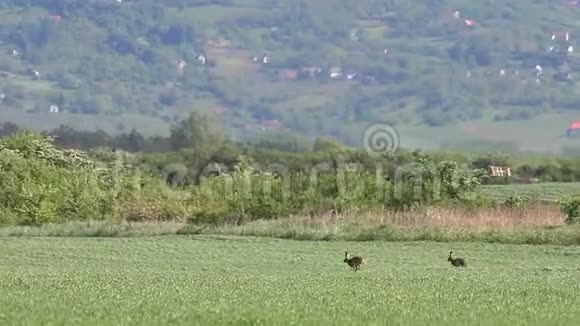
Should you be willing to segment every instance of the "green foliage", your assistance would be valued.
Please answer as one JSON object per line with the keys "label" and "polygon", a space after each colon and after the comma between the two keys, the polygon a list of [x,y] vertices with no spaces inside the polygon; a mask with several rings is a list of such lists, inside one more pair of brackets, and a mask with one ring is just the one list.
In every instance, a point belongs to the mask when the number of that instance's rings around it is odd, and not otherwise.
{"label": "green foliage", "polygon": [[251,137],[247,142],[258,150],[275,150],[287,153],[304,153],[310,151],[312,147],[311,142],[304,136],[289,132],[265,132],[257,136]]}
{"label": "green foliage", "polygon": [[318,152],[333,152],[338,153],[344,150],[344,147],[340,142],[335,139],[328,137],[318,137],[314,143],[313,147],[313,151]]}
{"label": "green foliage", "polygon": [[[315,140],[316,146],[313,146],[308,138],[291,132],[269,132],[248,140],[234,142],[226,140],[222,142],[222,136],[219,125],[213,121],[210,126],[203,126],[209,133],[217,135],[217,144],[207,152],[213,154],[210,160],[231,167],[237,163],[242,154],[250,158],[258,165],[268,164],[273,161],[283,161],[293,170],[301,170],[300,166],[308,165],[313,161],[328,160],[331,153],[344,155],[349,160],[362,163],[367,169],[377,164],[370,156],[361,151],[350,148],[331,137],[320,137]],[[469,165],[469,167],[487,171],[481,181],[487,185],[500,185],[541,182],[545,185],[549,182],[574,182],[580,179],[580,160],[572,155],[555,158],[550,155],[539,156],[531,153],[513,153],[509,155],[499,152],[477,155],[467,152],[432,151],[428,153],[437,161],[447,160]],[[154,163],[157,167],[162,162],[174,162],[193,164],[193,158],[200,158],[200,155],[194,155],[191,148],[181,153],[172,152],[173,148],[171,137],[147,137],[135,130],[111,136],[103,131],[87,132],[64,126],[60,127],[44,134],[54,139],[54,144],[60,147],[86,150],[93,153],[101,148],[114,148],[135,153],[139,152],[140,162]],[[491,177],[489,165],[512,166],[512,177]],[[17,126],[10,123],[2,123],[0,127],[0,136],[8,136],[24,131]],[[405,163],[413,155],[403,150],[398,151]],[[173,130],[176,135],[182,132],[180,126],[176,125]],[[208,115],[196,113],[200,117],[206,119]],[[199,160],[201,164],[205,160]]]}
{"label": "green foliage", "polygon": [[[187,221],[193,224],[212,225],[234,224],[240,225],[257,220],[273,220],[297,215],[310,216],[383,212],[387,210],[405,210],[443,205],[470,207],[476,209],[495,205],[498,197],[504,206],[520,209],[544,196],[536,193],[533,198],[520,189],[494,197],[494,188],[482,187],[485,171],[475,168],[464,160],[447,160],[447,156],[405,151],[380,158],[373,158],[363,152],[335,146],[334,142],[319,141],[315,151],[304,153],[285,153],[260,149],[252,149],[225,142],[218,148],[208,147],[217,138],[209,138],[190,149],[166,153],[130,153],[102,148],[95,148],[88,152],[61,149],[55,145],[53,139],[24,131],[0,140],[0,180],[4,186],[0,190],[0,224],[18,224],[35,225],[76,220],[121,220],[134,222],[153,221]],[[568,223],[576,219],[572,204],[563,205],[569,214]]]}
{"label": "green foliage", "polygon": [[225,142],[225,137],[222,130],[216,124],[216,122],[207,115],[200,112],[194,111],[184,120],[179,125],[172,129],[170,140],[176,150],[182,150],[188,156],[189,168],[192,172],[191,176],[197,185],[200,181],[201,175],[205,167],[210,161],[221,149]]}
{"label": "green foliage", "polygon": [[523,196],[516,194],[514,194],[505,199],[504,203],[503,204],[508,207],[513,208],[521,208],[525,206],[527,204],[531,202],[531,198],[529,197]]}
{"label": "green foliage", "polygon": [[94,167],[93,162],[89,160],[84,152],[76,150],[66,149],[57,149],[53,144],[53,139],[49,137],[43,137],[35,133],[29,132],[22,132],[11,137],[0,140],[0,151],[9,151],[20,156],[25,159],[40,160],[57,167],[66,168]]}
{"label": "green foliage", "polygon": [[[107,118],[109,130],[117,128],[121,112],[125,123],[136,116],[149,118],[148,126],[132,122],[144,132],[161,133],[152,124],[168,127],[191,108],[210,111],[218,108],[226,130],[233,135],[254,135],[259,129],[287,127],[310,136],[332,135],[352,145],[359,140],[361,126],[380,121],[396,122],[400,125],[444,126],[472,120],[525,120],[541,114],[575,110],[578,99],[575,82],[566,77],[578,69],[574,55],[567,55],[567,48],[573,41],[550,41],[550,32],[564,26],[573,35],[578,34],[573,10],[549,0],[529,1],[497,1],[492,4],[450,1],[419,1],[410,6],[404,1],[379,2],[372,0],[342,2],[334,0],[304,1],[207,0],[199,1],[142,0],[132,3],[89,1],[9,1],[0,5],[1,33],[0,73],[12,77],[0,80],[1,104],[15,111],[30,111],[44,124],[62,120],[41,119],[53,102],[64,112],[93,116],[93,126]],[[267,49],[270,63],[260,64],[250,59],[260,55]],[[330,78],[330,69],[335,65],[342,68],[342,78]],[[544,68],[537,84],[534,69],[536,63]],[[205,66],[196,59],[201,53],[208,57]],[[40,79],[32,80],[30,70],[40,71]],[[472,28],[465,25],[464,19],[473,19],[477,24]],[[31,116],[19,115],[16,122],[27,122]],[[449,11],[459,10],[461,17],[455,20]],[[555,52],[545,52],[551,46],[555,46]],[[179,62],[188,63],[181,71]]]}
{"label": "green foliage", "polygon": [[517,196],[532,198],[536,198],[539,200],[555,202],[567,196],[571,193],[575,193],[580,192],[580,183],[557,183],[547,182],[545,183],[522,184],[504,185],[486,185],[481,187],[482,193],[489,198],[495,200],[503,201],[515,194]]}
{"label": "green foliage", "polygon": [[175,149],[177,150],[185,148],[192,149],[200,154],[207,155],[221,146],[225,140],[223,132],[220,127],[216,125],[216,121],[206,114],[194,110],[189,116],[189,117],[181,121],[179,125],[172,129],[170,139]]}
{"label": "green foliage", "polygon": [[559,203],[562,211],[566,216],[565,220],[567,224],[580,223],[580,198],[576,197],[569,197],[562,199]]}
{"label": "green foliage", "polygon": [[100,153],[101,161],[93,161],[86,153],[74,150],[62,150],[54,146],[51,139],[28,133],[22,133],[3,139],[0,143],[0,181],[3,185],[0,191],[0,224],[16,224],[35,225],[76,220],[95,220],[124,219],[130,221],[139,220],[185,220],[187,213],[180,200],[155,177],[137,171],[129,162],[122,163],[120,156]]}
{"label": "green foliage", "polygon": [[[445,161],[435,164],[425,155],[415,155],[410,165],[402,172],[393,165],[390,170],[369,170],[360,164],[347,164],[343,155],[348,152],[334,152],[335,146],[318,148],[326,152],[316,152],[320,160],[305,170],[260,171],[250,156],[238,155],[225,170],[217,166],[217,176],[208,175],[208,166],[201,166],[202,161],[209,162],[212,141],[193,137],[192,141],[199,142],[192,150],[182,152],[186,170],[181,172],[186,177],[192,173],[197,182],[187,182],[163,179],[163,173],[176,173],[165,168],[170,155],[154,165],[153,157],[144,163],[138,155],[99,149],[86,153],[56,148],[49,137],[43,138],[30,132],[9,136],[0,143],[0,180],[5,185],[2,189],[1,216],[3,223],[39,224],[72,220],[96,220],[116,218],[128,221],[185,221],[217,224],[230,223],[239,224],[258,219],[275,219],[299,214],[314,215],[332,211],[337,213],[406,208],[434,204],[439,200],[461,200],[479,186],[478,177],[460,169],[454,162]],[[392,182],[386,182],[385,175],[391,175]],[[189,163],[191,155],[201,156]],[[189,126],[193,130],[201,125],[196,123]],[[414,191],[419,184],[421,194]],[[181,185],[174,189],[169,184]]]}
{"label": "green foliage", "polygon": [[[472,205],[475,201],[469,196],[479,188],[479,176],[469,171],[462,170],[452,162],[443,162],[436,164],[425,162],[415,162],[401,169],[381,172],[365,170],[362,166],[342,163],[335,159],[333,168],[332,161],[319,163],[304,172],[288,172],[277,175],[266,173],[257,174],[250,168],[242,168],[230,174],[205,179],[200,186],[195,212],[190,220],[194,223],[204,223],[213,218],[218,225],[227,220],[237,224],[258,219],[273,219],[295,215],[314,215],[332,212],[337,213],[351,213],[377,211],[393,209],[399,210],[451,201],[460,203],[469,200]],[[390,176],[386,179],[384,173]]]}
{"label": "green foliage", "polygon": [[0,141],[0,178],[2,185],[0,192],[3,199],[0,205],[0,216],[4,218],[0,222],[12,222],[17,221],[22,224],[41,224],[73,219],[101,219],[110,216],[112,202],[102,190],[93,162],[87,159],[84,153],[76,151],[65,151],[55,148],[48,139],[44,139],[32,134],[19,134]]}

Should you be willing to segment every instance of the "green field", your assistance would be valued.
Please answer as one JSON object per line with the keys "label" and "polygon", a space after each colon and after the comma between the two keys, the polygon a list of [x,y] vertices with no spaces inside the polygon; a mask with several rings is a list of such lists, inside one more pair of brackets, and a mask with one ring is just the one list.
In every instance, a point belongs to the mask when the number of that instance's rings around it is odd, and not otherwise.
{"label": "green field", "polygon": [[565,183],[563,182],[553,182],[548,183],[524,184],[498,185],[486,185],[482,187],[482,191],[486,194],[492,197],[500,200],[504,200],[508,197],[515,194],[522,196],[536,196],[540,199],[545,200],[556,201],[566,196],[574,196],[580,194],[580,183],[576,182]]}
{"label": "green field", "polygon": [[[0,238],[0,323],[4,325],[42,324],[193,325],[229,324],[244,325],[318,325],[322,324],[395,325],[575,325],[580,318],[580,247],[527,246],[451,243],[446,244],[417,242],[399,243],[367,242],[359,243],[294,241],[250,238],[169,236],[142,238]],[[346,249],[355,254],[362,254],[368,261],[359,272],[350,271],[342,261]],[[468,268],[453,268],[446,260],[449,248],[467,259]]]}

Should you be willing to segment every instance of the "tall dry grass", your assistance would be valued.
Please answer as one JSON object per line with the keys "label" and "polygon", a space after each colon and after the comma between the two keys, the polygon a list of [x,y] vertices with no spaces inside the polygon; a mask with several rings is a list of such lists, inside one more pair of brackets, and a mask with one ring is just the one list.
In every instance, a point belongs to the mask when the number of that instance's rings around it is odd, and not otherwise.
{"label": "tall dry grass", "polygon": [[462,241],[473,241],[518,244],[539,244],[576,245],[580,244],[580,228],[576,226],[565,226],[564,218],[555,204],[539,204],[520,208],[481,208],[477,209],[455,208],[437,208],[419,209],[398,213],[391,212],[377,213],[356,213],[339,215],[329,214],[321,214],[317,216],[296,216],[288,218],[267,221],[261,220],[238,226],[222,226],[204,230],[203,233],[228,235],[270,237],[303,240],[386,241],[437,241],[441,242]]}
{"label": "tall dry grass", "polygon": [[580,225],[567,226],[557,205],[551,204],[542,204],[519,208],[488,208],[484,209],[442,208],[419,209],[400,213],[388,212],[381,213],[321,214],[314,216],[298,216],[269,220],[257,220],[243,225],[194,225],[181,222],[166,222],[130,223],[122,221],[112,222],[81,222],[45,225],[34,227],[10,227],[0,229],[0,237],[4,236],[103,237],[121,237],[175,235],[213,235],[265,237],[300,240],[325,241],[337,240],[346,241],[428,241],[448,242],[460,241],[522,244],[580,245]]}
{"label": "tall dry grass", "polygon": [[349,216],[339,217],[347,220],[354,219],[373,225],[388,225],[406,229],[429,228],[478,231],[499,230],[510,230],[526,228],[548,227],[563,226],[565,217],[556,204],[536,204],[521,208],[514,208],[502,207],[471,209],[463,208],[447,208],[435,207],[423,209],[419,209],[398,213],[389,212],[381,214],[369,214],[357,216]]}
{"label": "tall dry grass", "polygon": [[356,213],[338,214],[326,213],[313,216],[296,216],[285,219],[270,221],[264,221],[248,224],[280,224],[289,226],[293,225],[297,226],[322,228],[342,225],[346,224],[360,227],[373,228],[386,226],[403,230],[426,229],[431,229],[475,231],[479,232],[492,230],[499,231],[557,227],[565,225],[565,218],[557,204],[540,203],[521,208],[500,207],[471,209],[465,208],[449,208],[435,207],[414,209],[403,212],[397,212],[387,211],[379,213]]}

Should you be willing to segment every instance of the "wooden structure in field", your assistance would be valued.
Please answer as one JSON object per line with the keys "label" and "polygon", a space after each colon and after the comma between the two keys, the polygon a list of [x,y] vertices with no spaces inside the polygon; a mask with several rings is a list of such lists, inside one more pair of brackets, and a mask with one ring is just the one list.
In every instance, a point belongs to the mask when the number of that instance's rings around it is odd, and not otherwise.
{"label": "wooden structure in field", "polygon": [[499,166],[495,166],[491,165],[489,166],[491,170],[492,176],[496,177],[505,176],[511,176],[511,168],[509,167]]}

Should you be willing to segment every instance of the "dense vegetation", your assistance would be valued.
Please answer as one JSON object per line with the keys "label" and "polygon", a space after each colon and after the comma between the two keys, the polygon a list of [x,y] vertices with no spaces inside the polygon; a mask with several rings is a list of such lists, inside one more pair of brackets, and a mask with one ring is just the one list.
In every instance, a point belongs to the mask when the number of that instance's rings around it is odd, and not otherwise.
{"label": "dense vegetation", "polygon": [[[305,242],[225,237],[166,237],[159,239],[89,239],[0,238],[0,299],[2,324],[61,324],[94,325],[113,324],[136,325],[218,325],[341,324],[454,325],[576,325],[579,318],[578,247],[518,246],[491,244],[385,243]],[[351,272],[342,260],[346,251],[363,256],[368,261],[358,272]],[[466,258],[468,268],[458,270],[446,261],[450,246],[456,255]]]}
{"label": "dense vegetation", "polygon": [[[284,151],[274,143],[236,143],[229,141],[207,116],[194,112],[171,131],[171,137],[156,140],[164,143],[172,150],[159,152],[130,152],[95,146],[85,150],[57,146],[50,135],[44,136],[5,125],[3,130],[11,134],[0,141],[0,181],[3,186],[0,192],[0,223],[4,225],[38,225],[76,221],[177,222],[203,227],[210,226],[244,225],[253,221],[275,220],[298,216],[355,216],[374,214],[381,217],[380,227],[398,222],[384,219],[390,214],[410,212],[414,219],[422,217],[427,227],[433,217],[423,209],[461,209],[452,214],[454,218],[477,208],[497,216],[497,209],[508,208],[517,211],[543,202],[542,198],[513,193],[497,198],[482,190],[482,184],[521,181],[520,176],[499,179],[490,177],[487,164],[501,164],[506,157],[491,154],[473,158],[442,153],[425,153],[420,151],[388,153],[377,157],[363,151],[347,147],[330,138],[319,138],[308,151]],[[577,222],[580,215],[580,202],[572,196],[558,196],[567,223]],[[545,225],[559,223],[552,212],[537,224]],[[59,141],[66,143],[75,139],[73,130]],[[122,135],[117,138],[104,138],[114,142],[122,142],[127,136]],[[540,176],[546,179],[557,175],[557,171]],[[569,169],[573,176],[580,172],[575,169]],[[525,166],[517,171],[526,171]]]}
{"label": "dense vegetation", "polygon": [[[305,165],[292,169],[289,162],[263,162],[277,165],[286,170],[253,172],[256,167],[250,164],[247,157],[239,155],[229,157],[230,166],[224,165],[228,158],[217,163],[211,159],[227,153],[209,150],[214,143],[200,143],[182,152],[181,158],[189,156],[189,160],[170,162],[171,156],[162,154],[157,158],[163,161],[154,162],[155,156],[144,162],[138,154],[124,156],[110,151],[96,149],[89,154],[76,150],[59,150],[49,140],[30,133],[20,133],[2,140],[0,144],[0,179],[3,185],[0,219],[3,223],[38,224],[76,219],[98,219],[121,218],[127,220],[187,220],[205,223],[219,223],[229,219],[239,223],[246,219],[267,219],[299,214],[310,214],[316,209],[346,211],[356,208],[365,210],[387,207],[401,208],[439,200],[461,200],[464,193],[472,191],[478,183],[477,176],[471,176],[460,170],[455,162],[430,162],[420,155],[414,158],[417,168],[424,169],[424,193],[419,197],[414,195],[411,181],[414,177],[411,165],[401,176],[405,186],[400,196],[395,196],[394,187],[386,186],[387,182],[381,174],[378,180],[375,172],[367,170],[347,170],[340,157],[329,153],[320,156],[313,167],[319,170],[317,174],[311,175],[315,170],[301,170]],[[393,163],[386,161],[377,167],[385,170],[385,177],[396,172]],[[170,163],[177,167],[172,170],[164,170]],[[437,181],[441,182],[440,190],[434,186]],[[232,175],[223,176],[223,172],[232,172]],[[191,140],[200,141],[198,136]]]}
{"label": "dense vegetation", "polygon": [[[238,157],[242,155],[249,158],[254,164],[265,165],[277,162],[295,170],[308,170],[314,162],[328,161],[330,152],[337,151],[342,153],[347,161],[365,162],[372,159],[366,155],[360,156],[363,151],[345,146],[332,137],[320,137],[313,140],[295,134],[284,132],[271,132],[242,141],[229,141],[223,132],[223,127],[214,120],[202,114],[194,113],[188,127],[185,119],[172,128],[172,136],[146,136],[137,130],[111,135],[101,130],[97,131],[78,130],[62,125],[58,128],[40,133],[53,139],[53,143],[59,147],[93,152],[96,148],[115,149],[136,154],[146,161],[154,161],[159,170],[162,165],[167,166],[172,163],[190,164],[192,159],[185,149],[195,146],[191,139],[181,139],[184,133],[182,129],[191,127],[191,123],[201,123],[211,132],[218,143],[206,147],[215,148],[215,152],[211,158],[214,162],[232,167],[232,163],[238,161]],[[509,153],[498,150],[486,152],[478,151],[420,151],[438,160],[448,159],[463,165],[488,170],[489,165],[511,166],[513,177],[482,178],[484,184],[505,184],[537,182],[543,183],[531,188],[531,192],[536,193],[541,190],[549,191],[552,197],[559,195],[564,191],[580,192],[575,182],[580,181],[580,160],[574,156],[553,156],[523,153]],[[12,123],[0,123],[0,137],[15,135],[26,130]],[[399,149],[400,162],[410,162],[413,151]],[[494,188],[505,197],[519,188],[502,187]],[[545,182],[563,182],[571,184],[554,185],[548,190]],[[371,163],[367,162],[364,167],[373,168]]]}
{"label": "dense vegetation", "polygon": [[[170,123],[177,122],[192,108],[219,113],[231,137],[238,137],[265,128],[288,128],[309,135],[333,135],[352,146],[357,142],[362,129],[370,122],[386,121],[402,125],[447,125],[477,119],[496,121],[529,119],[539,114],[576,111],[578,99],[574,77],[578,64],[575,53],[568,53],[568,46],[574,46],[578,28],[574,24],[576,8],[550,0],[477,2],[392,0],[379,2],[373,0],[343,1],[180,0],[104,1],[45,0],[41,1],[11,0],[0,3],[0,85],[2,118],[40,128],[57,121],[93,129],[98,125],[110,132],[128,131],[134,127],[151,134],[167,134]],[[56,119],[45,112],[55,103],[63,113]],[[566,125],[560,125],[555,132],[562,133]],[[542,67],[541,75],[535,70],[536,64]],[[466,19],[474,21],[473,27],[466,24]],[[21,111],[37,113],[23,116]],[[264,50],[269,60],[263,63]]]}

